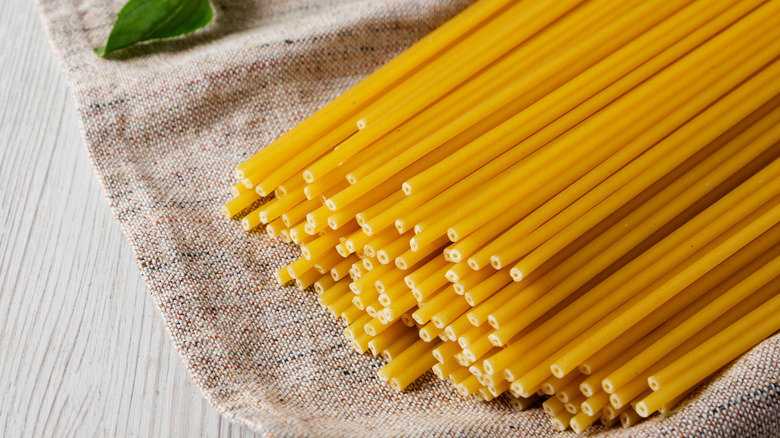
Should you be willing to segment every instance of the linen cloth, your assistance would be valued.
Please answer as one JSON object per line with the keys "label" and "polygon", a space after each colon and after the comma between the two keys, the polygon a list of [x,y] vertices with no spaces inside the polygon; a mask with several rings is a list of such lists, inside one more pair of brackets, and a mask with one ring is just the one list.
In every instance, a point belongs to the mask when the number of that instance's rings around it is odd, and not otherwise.
{"label": "linen cloth", "polygon": [[[427,375],[401,395],[375,377],[382,360],[354,353],[341,335],[342,324],[320,309],[313,294],[275,285],[272,272],[299,256],[296,248],[259,233],[246,234],[237,223],[225,220],[219,211],[232,183],[232,167],[275,138],[468,5],[469,1],[357,0],[213,0],[215,19],[209,26],[184,38],[155,42],[123,51],[107,60],[93,55],[92,47],[102,45],[124,0],[37,0],[50,41],[74,95],[87,150],[114,213],[135,252],[139,268],[176,347],[196,383],[220,414],[269,436],[556,436],[541,408],[515,413],[502,398],[491,403],[459,396],[448,383]],[[780,436],[780,336],[767,340],[696,390],[671,416],[656,415],[632,429],[591,427],[584,436]]]}

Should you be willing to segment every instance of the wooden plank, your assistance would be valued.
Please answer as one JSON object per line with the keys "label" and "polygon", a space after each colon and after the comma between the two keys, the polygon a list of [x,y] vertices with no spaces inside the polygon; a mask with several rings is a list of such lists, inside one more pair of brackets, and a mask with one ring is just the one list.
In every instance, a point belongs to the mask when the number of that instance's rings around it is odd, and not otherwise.
{"label": "wooden plank", "polygon": [[30,0],[5,0],[0,3],[0,233],[0,394],[0,436],[201,436],[220,437],[255,436],[251,431],[221,418],[195,387],[172,345],[137,268],[131,250],[112,215],[88,160],[77,126],[74,105]]}

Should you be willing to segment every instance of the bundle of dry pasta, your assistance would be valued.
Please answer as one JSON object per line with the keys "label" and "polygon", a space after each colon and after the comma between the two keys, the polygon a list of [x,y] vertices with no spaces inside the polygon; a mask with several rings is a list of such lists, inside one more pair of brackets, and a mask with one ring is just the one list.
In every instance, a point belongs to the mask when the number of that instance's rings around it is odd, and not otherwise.
{"label": "bundle of dry pasta", "polygon": [[356,350],[383,356],[388,362],[378,374],[399,391],[428,371],[453,382],[458,392],[490,400],[507,392],[515,406],[523,409],[545,394],[552,396],[542,404],[556,428],[581,431],[593,422],[631,424],[655,412],[669,410],[705,378],[780,328],[780,16],[780,2],[756,0],[481,0],[236,168],[238,181],[223,211],[250,231],[263,225],[269,234],[300,245],[302,257],[276,273],[280,284],[293,280],[301,290],[313,285],[321,304],[348,325],[344,332]]}

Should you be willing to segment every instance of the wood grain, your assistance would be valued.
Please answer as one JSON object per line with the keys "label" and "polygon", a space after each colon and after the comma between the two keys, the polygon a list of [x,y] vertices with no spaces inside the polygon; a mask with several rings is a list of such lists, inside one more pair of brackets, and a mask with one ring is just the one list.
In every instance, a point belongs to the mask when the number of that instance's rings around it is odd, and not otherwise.
{"label": "wood grain", "polygon": [[195,387],[171,343],[136,266],[133,254],[110,210],[86,156],[71,97],[43,33],[42,26],[30,0],[3,0],[0,4],[0,219],[0,425],[0,436],[55,436],[232,437],[255,436],[251,431],[222,418]]}

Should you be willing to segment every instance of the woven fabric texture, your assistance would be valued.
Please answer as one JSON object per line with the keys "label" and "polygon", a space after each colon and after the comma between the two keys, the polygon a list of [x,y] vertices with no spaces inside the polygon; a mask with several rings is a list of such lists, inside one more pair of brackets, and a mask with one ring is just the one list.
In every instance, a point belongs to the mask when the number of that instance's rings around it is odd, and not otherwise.
{"label": "woven fabric texture", "polygon": [[[116,217],[133,248],[152,297],[191,376],[217,410],[230,419],[271,436],[556,436],[541,408],[515,413],[503,399],[489,403],[459,396],[449,384],[427,375],[401,395],[377,379],[376,372],[383,361],[355,353],[341,336],[342,324],[320,309],[313,293],[277,287],[271,273],[299,256],[296,248],[258,233],[246,234],[237,223],[226,221],[219,211],[232,182],[232,167],[274,139],[469,4],[464,0],[213,0],[215,21],[187,38],[156,42],[126,50],[108,61],[95,56],[91,48],[102,45],[124,0],[37,0],[46,30],[74,95],[87,150]],[[584,435],[635,436],[776,436],[780,434],[780,337],[776,336],[752,350],[695,391],[671,416],[656,416],[631,429],[591,427]]]}

